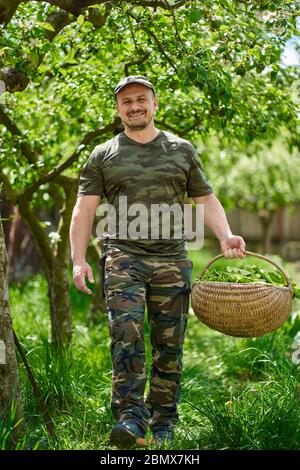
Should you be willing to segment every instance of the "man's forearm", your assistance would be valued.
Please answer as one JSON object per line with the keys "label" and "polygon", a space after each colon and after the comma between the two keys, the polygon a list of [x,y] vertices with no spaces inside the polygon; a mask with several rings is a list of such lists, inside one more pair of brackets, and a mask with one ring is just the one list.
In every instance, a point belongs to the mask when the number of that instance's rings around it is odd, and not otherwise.
{"label": "man's forearm", "polygon": [[210,195],[202,197],[197,197],[193,198],[196,204],[204,204],[204,221],[206,226],[210,228],[210,229],[220,242],[228,237],[233,236],[229,225],[227,219],[225,212],[221,204],[217,198],[214,194],[210,194]]}
{"label": "man's forearm", "polygon": [[92,228],[93,223],[93,219],[88,212],[84,210],[80,210],[75,206],[73,213],[70,229],[71,255],[72,260],[74,264],[85,260],[86,253]]}

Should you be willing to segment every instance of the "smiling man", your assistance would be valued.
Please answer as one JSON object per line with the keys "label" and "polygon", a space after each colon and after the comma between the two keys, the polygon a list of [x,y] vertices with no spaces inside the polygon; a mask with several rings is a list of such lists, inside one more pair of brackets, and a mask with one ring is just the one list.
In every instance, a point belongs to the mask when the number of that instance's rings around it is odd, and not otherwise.
{"label": "smiling man", "polygon": [[[137,130],[151,129],[154,124],[154,114],[158,107],[158,103],[157,98],[154,93],[154,89],[147,80],[140,78],[140,82],[134,82],[132,77],[127,77],[119,83],[116,89],[116,107],[122,121],[126,129],[127,134],[133,131],[135,137]],[[156,135],[160,131],[156,130]],[[152,134],[148,135],[152,138]]]}
{"label": "smiling man", "polygon": [[[157,444],[170,442],[174,435],[174,426],[178,419],[183,346],[187,321],[191,280],[192,264],[187,255],[186,241],[183,231],[181,237],[176,236],[172,226],[169,237],[153,236],[150,216],[144,216],[144,223],[149,228],[148,235],[141,238],[128,236],[127,229],[121,221],[102,239],[102,256],[105,261],[105,280],[104,285],[111,341],[113,391],[111,403],[113,414],[117,421],[111,432],[111,443],[120,447],[128,447],[135,444],[146,445],[145,435],[149,425]],[[116,109],[124,125],[124,131],[94,149],[81,175],[77,202],[73,212],[70,232],[74,282],[77,288],[90,295],[91,291],[86,285],[86,278],[93,283],[93,273],[85,258],[89,237],[97,208],[103,195],[115,210],[117,221],[123,220],[119,201],[126,196],[129,218],[133,215],[133,206],[146,210],[142,213],[150,214],[154,205],[163,205],[169,207],[175,204],[182,207],[186,195],[193,198],[196,204],[204,204],[204,219],[220,242],[221,249],[226,257],[244,257],[245,243],[242,237],[232,234],[223,209],[206,179],[195,148],[187,141],[155,127],[154,116],[159,104],[152,84],[144,76],[130,76],[120,80],[115,89]],[[145,400],[146,370],[144,336],[144,312],[146,304],[151,333],[152,359],[149,394]]]}

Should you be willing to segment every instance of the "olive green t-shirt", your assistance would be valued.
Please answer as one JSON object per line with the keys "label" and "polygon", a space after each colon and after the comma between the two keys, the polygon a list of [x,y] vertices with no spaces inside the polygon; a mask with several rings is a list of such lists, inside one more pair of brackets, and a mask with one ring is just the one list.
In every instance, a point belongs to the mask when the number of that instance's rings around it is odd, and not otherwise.
{"label": "olive green t-shirt", "polygon": [[[106,142],[95,147],[80,176],[78,196],[93,195],[105,196],[107,203],[113,206],[115,228],[111,228],[102,238],[102,249],[104,253],[111,247],[116,247],[126,251],[153,259],[161,259],[165,258],[182,259],[187,257],[185,236],[183,228],[179,239],[175,227],[178,222],[171,210],[169,219],[154,219],[152,209],[159,207],[169,207],[176,203],[176,207],[183,207],[185,197],[205,196],[213,192],[206,179],[196,151],[191,143],[168,132],[162,131],[155,138],[144,145],[131,139],[123,132]],[[126,229],[132,221],[135,230],[133,238],[131,231]],[[166,227],[166,220],[170,222],[170,230],[163,231]]]}

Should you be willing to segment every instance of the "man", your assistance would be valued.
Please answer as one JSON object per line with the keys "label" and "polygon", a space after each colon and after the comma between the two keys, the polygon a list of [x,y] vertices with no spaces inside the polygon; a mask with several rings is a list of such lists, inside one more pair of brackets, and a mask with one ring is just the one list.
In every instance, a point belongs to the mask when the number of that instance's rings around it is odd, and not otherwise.
{"label": "man", "polygon": [[[150,236],[139,238],[124,236],[124,228],[120,223],[104,238],[102,250],[105,257],[105,291],[111,339],[113,386],[111,403],[113,414],[117,421],[111,432],[111,443],[120,447],[126,447],[137,444],[146,445],[145,434],[149,424],[158,445],[172,440],[174,425],[178,419],[178,406],[182,365],[182,351],[187,320],[192,264],[187,256],[185,239],[174,236],[174,229],[168,240]],[[136,204],[150,210],[155,204],[182,205],[186,194],[197,204],[204,204],[204,216],[206,225],[211,229],[220,242],[222,251],[226,257],[244,257],[245,240],[232,234],[222,207],[206,180],[194,147],[187,141],[155,128],[154,116],[159,104],[152,85],[144,76],[130,76],[120,80],[115,89],[116,109],[124,125],[124,132],[94,149],[81,175],[77,202],[73,212],[70,234],[75,286],[81,291],[91,295],[91,291],[86,285],[85,278],[94,283],[92,270],[85,260],[86,251],[96,211],[103,194],[114,209],[119,221],[121,220],[120,199],[125,197],[129,208]],[[144,338],[144,311],[146,303],[151,332],[152,362],[149,395],[144,401],[146,377]],[[142,225],[148,227],[149,219],[145,216]]]}

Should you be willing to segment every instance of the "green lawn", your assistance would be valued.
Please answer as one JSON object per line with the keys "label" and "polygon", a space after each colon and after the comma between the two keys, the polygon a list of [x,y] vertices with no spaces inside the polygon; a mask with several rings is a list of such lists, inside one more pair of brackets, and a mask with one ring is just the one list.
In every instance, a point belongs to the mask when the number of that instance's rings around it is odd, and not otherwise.
{"label": "green lawn", "polygon": [[[300,449],[299,371],[291,360],[291,344],[300,326],[299,318],[295,314],[277,331],[256,339],[237,339],[220,334],[202,325],[191,311],[185,344],[184,369],[180,407],[180,421],[177,428],[176,441],[169,449]],[[72,348],[66,351],[58,359],[49,342],[49,321],[46,283],[42,276],[37,276],[25,285],[11,287],[11,306],[15,329],[27,353],[27,357],[51,411],[59,440],[59,449],[109,449],[109,432],[114,423],[109,406],[111,383],[111,372],[108,329],[105,317],[95,326],[88,326],[86,321],[88,304],[82,301],[83,296],[72,289],[72,297],[74,309],[74,339]],[[23,366],[20,362],[21,383],[27,424],[27,436],[17,444],[17,448],[54,448],[41,419]],[[190,253],[194,263],[194,276],[212,256],[207,250]],[[0,429],[0,448],[7,448],[9,429],[3,425]],[[146,324],[147,354],[149,358],[150,352],[148,329]],[[293,306],[299,310],[299,302]]]}

